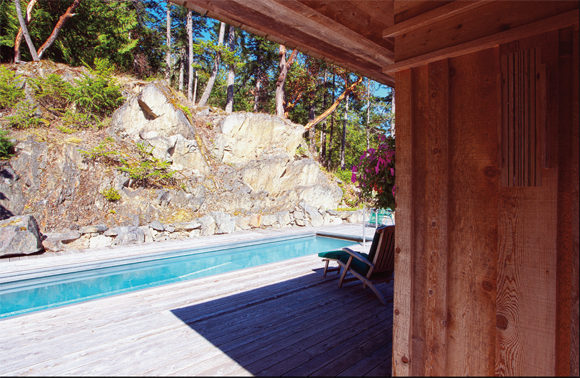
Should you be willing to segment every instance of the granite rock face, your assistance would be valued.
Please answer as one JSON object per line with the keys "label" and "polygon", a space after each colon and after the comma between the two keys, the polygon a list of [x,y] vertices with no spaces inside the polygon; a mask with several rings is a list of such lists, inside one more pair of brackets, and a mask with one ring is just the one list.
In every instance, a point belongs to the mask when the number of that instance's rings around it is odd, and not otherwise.
{"label": "granite rock face", "polygon": [[40,231],[37,223],[34,217],[29,215],[16,216],[0,221],[0,256],[7,255],[29,254],[38,252],[43,250]]}
{"label": "granite rock face", "polygon": [[[78,130],[72,135],[54,132],[24,134],[14,140],[16,156],[0,164],[0,220],[26,215],[32,217],[46,236],[40,244],[31,237],[37,235],[26,226],[28,234],[16,235],[16,229],[6,227],[4,239],[12,252],[0,252],[24,254],[41,250],[58,251],[73,249],[94,248],[227,233],[255,228],[299,227],[360,221],[361,217],[354,213],[332,213],[342,200],[342,189],[325,174],[316,159],[296,157],[297,148],[303,141],[304,127],[271,115],[243,112],[227,114],[216,108],[197,108],[188,104],[183,96],[161,82],[124,84],[125,103],[115,111],[108,129]],[[120,170],[121,162],[111,165],[100,159],[88,158],[90,150],[108,138],[120,157],[135,159],[130,153],[137,142],[150,151],[154,158],[167,162],[177,181],[161,185],[141,184],[128,173]],[[32,69],[24,76],[22,86],[26,87],[26,79],[57,72],[71,83],[86,72],[40,63],[31,64]],[[115,190],[120,198],[111,201],[104,193]],[[25,70],[27,63],[18,67]]]}
{"label": "granite rock face", "polygon": [[292,156],[301,142],[304,131],[304,127],[287,120],[283,120],[276,116],[258,113],[237,112],[227,116],[220,121],[215,144],[215,153],[218,159],[226,163],[246,163],[260,157],[265,153],[271,151],[281,151]]}

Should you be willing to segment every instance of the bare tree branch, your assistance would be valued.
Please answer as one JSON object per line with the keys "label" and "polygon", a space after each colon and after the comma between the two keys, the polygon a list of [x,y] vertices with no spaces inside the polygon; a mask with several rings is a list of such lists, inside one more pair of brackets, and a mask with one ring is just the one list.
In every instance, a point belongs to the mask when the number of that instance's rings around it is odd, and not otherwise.
{"label": "bare tree branch", "polygon": [[60,17],[51,34],[45,42],[39,49],[38,54],[39,60],[43,56],[45,51],[52,45],[58,36],[61,30],[68,19],[75,15],[73,12],[80,4],[80,0],[74,0],[73,4],[68,8],[64,14]]}
{"label": "bare tree branch", "polygon": [[310,122],[305,125],[305,130],[308,130],[324,120],[336,109],[342,100],[354,90],[354,88],[362,82],[363,77],[361,76],[352,84],[347,88],[345,90],[327,110],[321,114],[314,120]]}
{"label": "bare tree branch", "polygon": [[[15,63],[20,62],[21,58],[20,48],[23,36],[22,28],[19,28],[14,44],[14,59]],[[32,9],[37,2],[37,0],[32,0],[28,3],[27,8],[25,22],[28,26],[32,18]]]}
{"label": "bare tree branch", "polygon": [[26,41],[33,59],[34,61],[38,61],[39,59],[37,52],[33,44],[28,31],[26,23],[22,15],[22,13],[19,0],[14,0],[17,16],[20,24],[20,28],[22,29],[24,37]]}

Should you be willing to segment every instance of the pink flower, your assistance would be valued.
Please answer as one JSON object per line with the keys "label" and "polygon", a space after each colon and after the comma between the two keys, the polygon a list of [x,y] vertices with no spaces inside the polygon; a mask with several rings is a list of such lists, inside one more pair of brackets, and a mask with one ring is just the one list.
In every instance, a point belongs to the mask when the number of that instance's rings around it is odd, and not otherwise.
{"label": "pink flower", "polygon": [[395,196],[396,185],[393,185],[392,192],[393,196]]}
{"label": "pink flower", "polygon": [[395,172],[393,168],[390,168],[391,177],[392,176],[396,175],[395,174]]}
{"label": "pink flower", "polygon": [[353,183],[357,182],[356,181],[356,173],[353,172],[352,174],[351,181]]}

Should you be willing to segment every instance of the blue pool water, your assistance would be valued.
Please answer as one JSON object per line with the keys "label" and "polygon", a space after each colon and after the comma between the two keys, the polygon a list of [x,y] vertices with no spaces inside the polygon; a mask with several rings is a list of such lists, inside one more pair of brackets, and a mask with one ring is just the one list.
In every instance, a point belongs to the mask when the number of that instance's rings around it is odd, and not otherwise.
{"label": "blue pool water", "polygon": [[153,256],[121,259],[106,263],[87,264],[19,275],[0,283],[0,319],[16,315],[102,297],[206,276],[331,250],[337,250],[355,243],[351,240],[324,237],[317,235],[307,235],[281,240],[277,238],[259,242],[240,243],[237,247],[218,246],[166,253]]}

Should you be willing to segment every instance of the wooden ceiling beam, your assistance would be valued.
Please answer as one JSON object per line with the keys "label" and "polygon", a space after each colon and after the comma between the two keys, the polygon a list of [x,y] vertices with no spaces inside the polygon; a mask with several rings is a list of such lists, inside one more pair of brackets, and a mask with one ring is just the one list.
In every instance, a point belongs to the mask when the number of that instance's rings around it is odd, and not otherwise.
{"label": "wooden ceiling beam", "polygon": [[389,66],[384,67],[383,71],[386,73],[393,73],[410,68],[421,66],[442,59],[457,57],[500,45],[511,41],[518,40],[540,34],[548,31],[572,26],[579,23],[579,14],[578,9],[568,12],[502,32],[457,45],[435,51],[407,59]]}
{"label": "wooden ceiling beam", "polygon": [[409,19],[383,30],[383,38],[388,38],[395,37],[438,22],[459,14],[460,14],[497,0],[478,0],[476,1],[455,1]]}
{"label": "wooden ceiling beam", "polygon": [[295,28],[290,24],[283,23],[280,19],[271,16],[275,15],[264,11],[260,6],[256,9],[248,7],[245,1],[181,0],[169,0],[181,6],[184,2],[188,8],[200,13],[206,11],[206,15],[224,22],[239,24],[240,28],[254,34],[263,36],[271,40],[284,41],[287,48],[315,54],[336,65],[350,70],[360,72],[370,79],[394,87],[394,77],[383,72],[381,66],[355,55],[344,46],[340,45],[334,45],[319,37],[320,33],[308,34]]}
{"label": "wooden ceiling beam", "polygon": [[[343,0],[334,1],[306,0],[297,0],[302,4],[329,18],[335,22],[351,30],[378,45],[383,47],[394,53],[394,41],[389,39],[382,38],[382,30],[389,26],[391,26],[393,22],[386,19],[379,21],[360,7],[367,5],[364,9],[368,9],[368,5],[367,1],[363,1],[351,2]],[[384,2],[386,5],[391,3]]]}
{"label": "wooden ceiling beam", "polygon": [[259,11],[277,19],[308,35],[315,36],[328,43],[335,46],[341,46],[352,54],[357,56],[364,60],[380,66],[394,62],[394,52],[367,39],[363,35],[359,34],[311,8],[297,0],[273,0],[269,1],[255,0],[230,0],[232,1]]}

